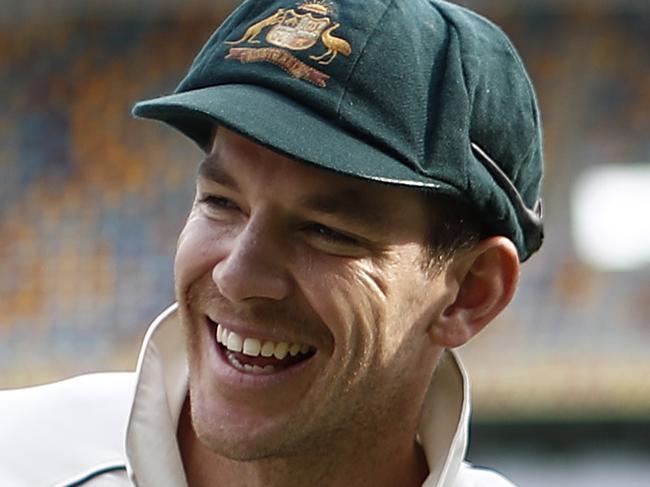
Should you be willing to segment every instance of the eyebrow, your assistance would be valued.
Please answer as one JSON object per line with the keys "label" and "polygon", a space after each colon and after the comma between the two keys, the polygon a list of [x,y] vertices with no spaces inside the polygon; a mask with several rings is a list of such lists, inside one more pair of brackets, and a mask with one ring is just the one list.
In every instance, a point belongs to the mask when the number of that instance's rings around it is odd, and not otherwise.
{"label": "eyebrow", "polygon": [[234,178],[219,165],[218,158],[215,154],[212,154],[203,160],[198,169],[198,175],[203,178],[213,181],[219,184],[238,191],[239,186]]}
{"label": "eyebrow", "polygon": [[317,213],[329,215],[342,220],[370,229],[380,229],[386,226],[385,215],[376,204],[353,189],[345,189],[332,193],[307,195],[299,200],[299,205],[306,210]]}

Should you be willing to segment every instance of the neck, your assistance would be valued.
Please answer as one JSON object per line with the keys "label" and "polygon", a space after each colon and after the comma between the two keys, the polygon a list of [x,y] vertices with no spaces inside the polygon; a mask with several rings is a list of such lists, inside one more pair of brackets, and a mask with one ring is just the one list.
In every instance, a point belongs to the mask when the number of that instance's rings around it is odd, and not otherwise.
{"label": "neck", "polygon": [[428,473],[428,469],[422,448],[414,439],[415,425],[412,433],[404,438],[383,435],[370,441],[359,441],[356,436],[350,434],[351,441],[341,442],[342,446],[325,448],[316,452],[306,452],[287,458],[275,458],[242,462],[226,458],[211,451],[198,439],[192,426],[188,400],[186,401],[179,420],[178,441],[189,487],[205,487],[215,485],[216,479],[220,485],[239,485],[272,487],[277,486],[288,487],[308,485],[345,485],[351,487],[386,487],[398,485],[405,487],[421,486]]}

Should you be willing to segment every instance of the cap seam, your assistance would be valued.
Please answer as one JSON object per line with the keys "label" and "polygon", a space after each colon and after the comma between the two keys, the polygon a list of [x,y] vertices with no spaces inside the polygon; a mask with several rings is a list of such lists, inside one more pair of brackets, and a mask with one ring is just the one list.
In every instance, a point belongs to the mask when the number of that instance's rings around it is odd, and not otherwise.
{"label": "cap seam", "polygon": [[[467,96],[468,110],[467,130],[466,137],[470,145],[472,141],[470,137],[472,118],[474,95],[470,91],[467,79],[467,72],[465,60],[461,53],[463,46],[462,37],[455,23],[446,15],[438,9],[441,15],[446,21],[449,26],[453,31],[458,41],[460,60],[460,65],[462,76],[463,85]],[[463,168],[465,184],[465,188],[469,189],[471,185],[470,175],[470,171],[468,167],[468,162],[466,159],[464,162]],[[467,157],[471,154],[471,150],[468,151]]]}
{"label": "cap seam", "polygon": [[[531,154],[535,147],[535,136],[533,135],[530,140],[526,151],[523,157],[523,160],[526,161],[530,160]],[[513,183],[519,180],[519,176],[522,170],[523,164],[517,165],[515,173],[512,175],[511,179]],[[521,191],[522,195],[523,200],[523,191]]]}
{"label": "cap seam", "polygon": [[389,9],[395,2],[395,0],[391,0],[386,6],[385,10],[379,18],[366,38],[365,42],[348,75],[343,82],[344,84],[344,88],[337,103],[335,111],[336,115],[340,116],[340,112],[343,101],[348,93],[348,83],[354,74],[357,66],[366,51],[367,46],[370,40],[375,34],[382,21],[387,14]]}

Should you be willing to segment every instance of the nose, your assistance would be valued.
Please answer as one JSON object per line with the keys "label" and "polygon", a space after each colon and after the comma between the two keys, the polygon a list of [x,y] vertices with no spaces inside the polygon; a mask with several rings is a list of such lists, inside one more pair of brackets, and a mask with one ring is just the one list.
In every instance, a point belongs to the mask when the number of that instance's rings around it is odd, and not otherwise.
{"label": "nose", "polygon": [[222,296],[233,302],[240,302],[255,298],[263,298],[275,300],[281,300],[285,298],[291,293],[292,283],[289,273],[286,267],[287,257],[278,238],[268,229],[256,224],[255,220],[250,220],[240,233],[234,238],[226,256],[215,265],[212,272],[212,278]]}

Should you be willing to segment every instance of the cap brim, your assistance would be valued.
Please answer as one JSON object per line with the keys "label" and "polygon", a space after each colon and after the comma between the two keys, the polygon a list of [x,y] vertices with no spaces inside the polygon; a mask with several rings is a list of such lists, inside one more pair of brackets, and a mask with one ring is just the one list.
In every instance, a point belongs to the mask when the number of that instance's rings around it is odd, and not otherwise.
{"label": "cap brim", "polygon": [[153,119],[167,123],[192,139],[206,152],[210,150],[211,136],[215,124],[227,127],[273,150],[298,160],[347,175],[385,183],[434,189],[442,194],[459,195],[458,189],[443,181],[432,180],[431,176],[419,174],[398,159],[342,129],[339,125],[330,121],[279,93],[254,85],[238,84],[214,86],[140,102],[134,106],[133,113],[137,117]]}

